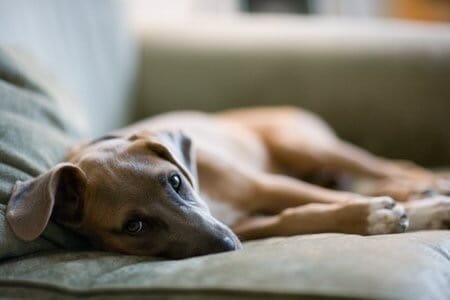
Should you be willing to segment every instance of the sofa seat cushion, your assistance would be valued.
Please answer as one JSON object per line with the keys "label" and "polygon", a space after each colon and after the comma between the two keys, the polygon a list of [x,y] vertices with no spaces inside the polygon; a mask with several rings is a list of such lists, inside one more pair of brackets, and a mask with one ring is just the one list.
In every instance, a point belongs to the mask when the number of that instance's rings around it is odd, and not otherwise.
{"label": "sofa seat cushion", "polygon": [[88,296],[92,299],[126,299],[130,298],[199,299],[287,299],[299,297],[303,299],[335,297],[365,299],[450,299],[450,231],[423,232],[365,237],[355,235],[333,234],[323,234],[270,239],[245,243],[244,250],[174,261],[154,260],[142,257],[120,255],[102,252],[51,252],[3,262],[0,266],[0,294],[12,297],[24,297],[37,296],[41,299],[81,296]]}

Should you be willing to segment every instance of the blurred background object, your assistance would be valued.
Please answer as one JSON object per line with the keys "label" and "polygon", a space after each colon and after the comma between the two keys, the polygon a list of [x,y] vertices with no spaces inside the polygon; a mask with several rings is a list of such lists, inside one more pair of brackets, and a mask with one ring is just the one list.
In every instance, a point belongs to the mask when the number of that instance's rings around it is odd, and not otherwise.
{"label": "blurred background object", "polygon": [[319,15],[341,16],[364,17],[387,17],[433,21],[450,21],[450,1],[446,0],[368,0],[364,1],[354,0],[240,0],[241,8],[245,12],[284,13],[291,13]]}
{"label": "blurred background object", "polygon": [[305,15],[374,18],[393,18],[450,22],[450,1],[446,0],[332,0],[176,0],[172,1],[156,0],[135,0],[130,3],[134,18],[141,19],[146,16],[152,19],[180,19],[192,16],[207,15],[221,16],[245,13],[284,13]]}
{"label": "blurred background object", "polygon": [[450,27],[445,16],[450,10],[449,2],[440,0],[421,1],[343,0],[292,1],[288,0],[211,0],[147,1],[135,0],[127,3],[129,17],[142,45],[138,93],[137,117],[141,118],[171,110],[193,109],[216,111],[233,107],[267,105],[294,105],[313,111],[330,123],[340,136],[377,154],[395,158],[410,159],[419,163],[432,166],[450,164],[450,134],[449,130],[450,96]]}
{"label": "blurred background object", "polygon": [[395,17],[407,19],[413,19],[431,21],[439,21],[450,22],[450,1],[446,0],[396,0],[390,2],[390,14]]}

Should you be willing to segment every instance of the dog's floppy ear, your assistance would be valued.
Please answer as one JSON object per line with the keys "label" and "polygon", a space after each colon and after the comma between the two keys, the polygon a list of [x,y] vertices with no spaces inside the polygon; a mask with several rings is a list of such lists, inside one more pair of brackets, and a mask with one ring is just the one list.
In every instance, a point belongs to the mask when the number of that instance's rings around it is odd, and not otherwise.
{"label": "dog's floppy ear", "polygon": [[7,220],[12,230],[19,238],[27,241],[36,239],[45,229],[51,217],[59,223],[69,226],[75,227],[80,224],[82,220],[83,198],[87,180],[83,171],[75,165],[67,163],[61,163],[54,167],[50,170],[36,178],[23,182],[17,182],[10,197],[7,208]]}
{"label": "dog's floppy ear", "polygon": [[189,137],[180,131],[159,131],[155,132],[142,132],[132,136],[130,140],[141,138],[146,138],[146,143],[149,148],[160,156],[175,164],[183,173],[190,182],[193,187],[197,190],[197,174],[195,153],[192,141]]}

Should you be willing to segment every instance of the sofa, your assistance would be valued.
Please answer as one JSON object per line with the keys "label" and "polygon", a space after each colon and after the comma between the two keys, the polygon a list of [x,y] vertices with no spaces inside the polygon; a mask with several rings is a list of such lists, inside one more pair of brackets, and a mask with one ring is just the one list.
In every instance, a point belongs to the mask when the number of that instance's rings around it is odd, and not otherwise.
{"label": "sofa", "polygon": [[274,238],[244,243],[243,250],[178,260],[123,255],[95,250],[82,238],[52,222],[41,237],[31,242],[18,241],[5,221],[5,210],[14,182],[35,177],[63,159],[69,146],[79,141],[95,137],[139,119],[169,110],[194,109],[213,111],[231,107],[259,105],[291,105],[304,107],[319,114],[330,123],[340,136],[381,155],[399,159],[410,159],[431,167],[447,167],[450,162],[450,136],[448,116],[450,111],[450,25],[400,22],[396,21],[338,20],[264,15],[255,17],[238,16],[224,20],[199,18],[187,23],[152,24],[130,31],[123,13],[123,2],[52,0],[34,1],[0,1],[0,298],[76,299],[384,299],[450,299],[450,231],[444,230],[373,236],[364,236],[333,233]]}

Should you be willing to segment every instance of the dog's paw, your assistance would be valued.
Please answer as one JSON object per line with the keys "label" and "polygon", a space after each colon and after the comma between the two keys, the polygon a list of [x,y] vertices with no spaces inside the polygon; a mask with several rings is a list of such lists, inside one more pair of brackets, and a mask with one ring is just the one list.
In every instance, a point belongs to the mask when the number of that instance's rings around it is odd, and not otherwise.
{"label": "dog's paw", "polygon": [[403,232],[408,228],[409,222],[406,212],[405,208],[403,206],[399,205],[390,197],[376,197],[371,200],[369,207],[369,214],[367,219],[368,223],[367,233],[371,235],[380,234],[399,233]]}
{"label": "dog's paw", "polygon": [[438,195],[428,198],[414,201],[409,204],[408,209],[408,213],[410,216],[411,227],[407,231],[421,230],[444,229],[450,229],[450,197]]}

